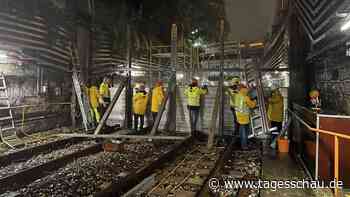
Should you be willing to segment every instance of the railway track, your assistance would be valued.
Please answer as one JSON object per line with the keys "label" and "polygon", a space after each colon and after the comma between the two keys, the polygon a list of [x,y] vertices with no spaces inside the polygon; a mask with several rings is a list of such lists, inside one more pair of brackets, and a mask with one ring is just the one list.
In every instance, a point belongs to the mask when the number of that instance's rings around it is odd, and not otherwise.
{"label": "railway track", "polygon": [[[205,143],[194,142],[192,138],[180,142],[166,141],[129,140],[124,142],[124,148],[118,152],[104,152],[101,144],[78,138],[69,138],[58,140],[5,155],[0,157],[0,196],[76,196],[94,196],[99,197],[120,196],[149,196],[153,197],[164,196],[217,196],[207,188],[209,178],[228,175],[237,179],[255,179],[260,176],[261,164],[261,149],[258,142],[251,143],[249,151],[240,151],[233,143],[225,149],[218,147],[208,151]],[[259,190],[241,190],[231,190],[230,196],[255,196],[259,195]],[[152,176],[152,184],[145,188],[135,190],[130,194],[131,190],[146,178]]]}
{"label": "railway track", "polygon": [[[10,193],[13,196],[64,196],[85,196],[98,195],[98,193],[106,193],[113,184],[127,182],[125,183],[132,184],[131,180],[135,178],[135,174],[141,176],[146,170],[145,166],[149,166],[155,163],[165,155],[171,155],[172,151],[179,148],[182,143],[166,142],[147,142],[131,141],[124,144],[124,151],[120,152],[105,152],[101,151],[96,153],[79,158],[56,170],[51,172],[49,175],[35,181],[30,184]],[[118,189],[121,190],[124,188],[119,185]],[[129,187],[125,184],[125,188]]]}
{"label": "railway track", "polygon": [[197,192],[201,191],[202,186],[215,167],[218,160],[223,150],[222,148],[215,148],[211,150],[207,150],[206,144],[200,144],[196,143],[190,150],[185,153],[183,157],[179,158],[175,163],[172,163],[167,167],[156,175],[156,185],[149,190],[143,193],[139,194],[141,196],[145,194],[152,197],[165,196],[195,196]]}
{"label": "railway track", "polygon": [[[251,140],[249,144],[249,150],[240,150],[238,143],[233,143],[231,151],[226,153],[222,162],[218,165],[216,170],[212,177],[219,181],[221,186],[225,185],[224,182],[225,180],[244,181],[252,181],[257,180],[261,178],[262,170],[262,143],[258,140]],[[204,188],[198,196],[217,196],[252,197],[256,197],[260,195],[260,189],[242,188],[218,188],[220,191],[216,191],[208,187],[209,183],[206,183]]]}

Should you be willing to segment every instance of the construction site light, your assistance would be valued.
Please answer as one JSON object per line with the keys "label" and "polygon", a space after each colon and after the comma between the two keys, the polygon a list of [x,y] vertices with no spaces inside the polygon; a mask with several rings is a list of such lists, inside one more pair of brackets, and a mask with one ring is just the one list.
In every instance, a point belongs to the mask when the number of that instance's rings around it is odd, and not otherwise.
{"label": "construction site light", "polygon": [[8,59],[7,53],[4,51],[0,51],[0,62],[3,63],[7,63]]}
{"label": "construction site light", "polygon": [[258,43],[253,43],[249,44],[249,47],[257,47],[264,46],[264,43],[260,42],[256,42]]}
{"label": "construction site light", "polygon": [[176,78],[180,80],[184,78],[184,74],[182,73],[177,73],[176,76]]}
{"label": "construction site light", "polygon": [[343,25],[342,25],[340,30],[343,32],[344,31],[348,30],[350,27],[350,20],[349,17]]}

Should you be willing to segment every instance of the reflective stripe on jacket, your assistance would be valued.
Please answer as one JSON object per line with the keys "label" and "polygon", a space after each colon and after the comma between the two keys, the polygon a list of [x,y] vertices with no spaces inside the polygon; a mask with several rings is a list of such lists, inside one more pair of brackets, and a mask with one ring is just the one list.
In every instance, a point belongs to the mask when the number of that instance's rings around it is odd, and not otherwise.
{"label": "reflective stripe on jacket", "polygon": [[110,92],[108,84],[107,84],[103,82],[103,83],[100,84],[100,89],[99,87],[100,95],[104,98],[110,98]]}
{"label": "reflective stripe on jacket", "polygon": [[133,109],[134,113],[140,115],[144,115],[146,111],[148,98],[147,93],[143,92],[138,92],[134,94],[133,99]]}
{"label": "reflective stripe on jacket", "polygon": [[207,94],[207,90],[197,87],[189,87],[187,88],[186,88],[184,93],[187,98],[187,104],[190,106],[200,106],[200,99],[201,95],[203,95]]}

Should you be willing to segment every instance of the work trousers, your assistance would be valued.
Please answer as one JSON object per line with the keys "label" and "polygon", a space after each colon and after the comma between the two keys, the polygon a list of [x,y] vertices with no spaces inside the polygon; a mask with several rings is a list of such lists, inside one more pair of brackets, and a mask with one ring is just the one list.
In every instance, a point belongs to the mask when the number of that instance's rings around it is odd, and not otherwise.
{"label": "work trousers", "polygon": [[95,108],[93,107],[91,112],[93,119],[95,123],[99,123],[101,118],[100,115],[98,108]]}
{"label": "work trousers", "polygon": [[234,132],[237,133],[239,129],[239,123],[237,121],[237,116],[235,110],[236,109],[232,107],[230,108],[233,114],[234,120]]}
{"label": "work trousers", "polygon": [[[139,130],[142,130],[144,125],[144,115],[134,114],[134,130],[137,131],[139,127]],[[140,126],[139,124],[140,121]]]}
{"label": "work trousers", "polygon": [[249,124],[240,124],[239,127],[240,140],[241,148],[243,149],[247,148],[248,138]]}
{"label": "work trousers", "polygon": [[188,106],[190,120],[191,130],[191,131],[193,135],[196,130],[197,124],[199,117],[200,112],[200,108],[196,106]]}
{"label": "work trousers", "polygon": [[156,120],[156,118],[158,114],[158,112],[152,112],[153,124]]}
{"label": "work trousers", "polygon": [[271,128],[276,127],[277,127],[277,130],[273,131],[272,130],[271,137],[271,142],[274,142],[280,133],[282,129],[282,122],[271,121]]}

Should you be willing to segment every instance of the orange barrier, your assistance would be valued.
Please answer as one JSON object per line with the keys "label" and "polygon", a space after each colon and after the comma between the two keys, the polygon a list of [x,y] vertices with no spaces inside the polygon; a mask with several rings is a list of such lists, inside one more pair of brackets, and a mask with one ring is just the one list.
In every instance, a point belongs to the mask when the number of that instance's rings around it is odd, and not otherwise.
{"label": "orange barrier", "polygon": [[[339,138],[350,140],[350,135],[341,134],[330,131],[314,128],[313,128],[295,113],[292,110],[288,109],[289,112],[300,122],[305,126],[306,126],[308,130],[315,132],[317,134],[319,134],[320,133],[329,135],[334,136],[334,175],[334,179],[338,181],[339,179]],[[336,197],[340,196],[339,193],[339,188],[335,188],[334,191],[334,193]]]}

